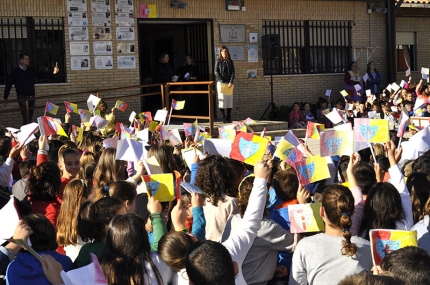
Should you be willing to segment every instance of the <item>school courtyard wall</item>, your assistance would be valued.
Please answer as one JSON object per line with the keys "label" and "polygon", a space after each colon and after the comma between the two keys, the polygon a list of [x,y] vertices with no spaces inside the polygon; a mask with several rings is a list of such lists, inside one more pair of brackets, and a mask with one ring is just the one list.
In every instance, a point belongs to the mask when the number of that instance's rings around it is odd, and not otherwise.
{"label": "school courtyard wall", "polygon": [[[248,63],[247,52],[243,61],[235,61],[236,73],[233,119],[238,120],[250,117],[258,120],[270,101],[270,76],[263,76],[261,37],[263,33],[263,20],[291,20],[352,21],[352,44],[357,54],[362,50],[358,60],[359,70],[363,73],[366,68],[366,47],[377,47],[371,58],[385,77],[385,15],[376,13],[366,14],[367,7],[365,2],[347,1],[251,0],[245,1],[247,11],[226,11],[225,0],[189,0],[187,9],[172,9],[167,0],[152,1],[134,0],[135,27],[136,27],[140,4],[155,4],[157,8],[157,18],[192,18],[213,19],[214,40],[215,48],[223,44],[220,40],[219,24],[241,24],[246,26],[246,42],[231,45],[242,45],[246,48],[249,43],[248,32],[258,33],[259,62],[255,63]],[[117,70],[116,47],[117,42],[114,38],[115,17],[112,16],[112,33],[114,70],[95,70],[94,65],[94,55],[91,55],[91,69],[87,71],[70,71],[70,56],[67,17],[67,0],[3,0],[0,17],[10,18],[27,16],[48,18],[65,17],[65,43],[66,51],[67,83],[61,84],[37,85],[36,90],[37,96],[52,94],[63,94],[80,91],[137,85],[140,84],[137,30],[135,28],[135,40],[137,64],[137,69]],[[289,105],[296,101],[315,103],[320,96],[324,96],[326,89],[332,89],[332,100],[340,99],[339,91],[343,89],[343,74],[317,74],[313,75],[294,75],[274,76],[273,80],[274,100],[277,105]],[[0,122],[4,125],[20,126],[21,118],[20,113],[8,114],[0,114]],[[140,112],[140,99],[128,100],[129,106],[127,111],[135,110]],[[54,102],[86,100],[89,93],[75,98],[62,97]],[[259,72],[256,79],[246,79],[246,71],[254,68]],[[119,120],[127,120],[129,112],[117,115]],[[94,50],[92,34],[89,32],[90,51]],[[37,110],[34,117],[43,115],[43,110]],[[411,29],[415,29],[415,21],[407,24]],[[426,60],[420,56],[421,47],[418,51],[419,62]],[[76,125],[79,121],[76,114],[72,121]],[[15,98],[13,88],[9,98]],[[37,105],[41,106],[46,103],[38,100]],[[4,86],[0,86],[0,92],[3,93]],[[91,0],[87,0],[89,10]],[[354,49],[350,52],[354,57]],[[116,95],[128,94],[124,92]]]}

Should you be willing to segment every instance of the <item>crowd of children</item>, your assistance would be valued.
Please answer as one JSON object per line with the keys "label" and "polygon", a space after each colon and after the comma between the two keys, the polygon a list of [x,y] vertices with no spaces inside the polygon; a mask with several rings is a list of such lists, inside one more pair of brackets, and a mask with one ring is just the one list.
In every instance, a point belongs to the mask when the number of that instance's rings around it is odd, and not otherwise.
{"label": "crowd of children", "polygon": [[[426,152],[414,160],[402,161],[402,148],[397,148],[398,138],[373,146],[374,157],[368,148],[348,156],[334,158],[335,164],[330,166],[331,178],[301,186],[296,170],[285,161],[273,158],[257,161],[254,166],[218,155],[195,156],[190,166],[185,165],[179,149],[161,139],[155,130],[147,150],[148,157],[155,157],[163,173],[180,173],[183,181],[193,184],[204,192],[191,194],[181,188],[181,197],[169,202],[158,202],[141,179],[148,172],[144,161],[116,160],[117,148],[103,148],[102,142],[110,131],[86,130],[81,140],[54,135],[42,136],[23,147],[7,129],[0,128],[0,207],[6,206],[12,193],[21,219],[12,238],[26,240],[43,259],[39,259],[13,242],[4,242],[0,248],[0,274],[4,275],[6,284],[72,284],[64,278],[64,273],[93,263],[93,254],[98,258],[107,284],[212,284],[216,285],[269,284],[430,284],[430,234],[428,229],[430,217],[430,153]],[[430,88],[421,82],[416,86],[408,82],[401,89],[369,97],[359,102],[338,101],[335,106],[345,119],[370,117],[389,120],[393,129],[398,126],[398,112],[408,112],[410,116],[430,114],[423,110],[430,94]],[[386,255],[380,266],[373,266],[368,233],[374,229],[418,230],[418,248],[406,247]],[[300,234],[290,232],[289,206],[306,203],[321,203],[319,213],[325,225],[324,232]],[[315,117],[308,102],[300,112],[300,103],[295,103],[290,119],[293,127],[305,127],[308,122],[319,122],[330,128],[332,122],[325,117],[328,101],[321,97]],[[314,156],[303,143],[301,147],[305,156]],[[419,100],[425,102],[417,107]]]}

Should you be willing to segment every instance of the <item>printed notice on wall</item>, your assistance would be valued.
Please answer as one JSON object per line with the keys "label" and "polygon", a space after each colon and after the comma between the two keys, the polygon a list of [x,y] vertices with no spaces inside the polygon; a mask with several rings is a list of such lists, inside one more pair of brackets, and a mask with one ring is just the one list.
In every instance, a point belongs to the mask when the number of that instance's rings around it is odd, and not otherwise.
{"label": "printed notice on wall", "polygon": [[113,69],[113,57],[111,56],[95,56],[94,60],[95,62],[95,69]]}
{"label": "printed notice on wall", "polygon": [[88,40],[88,28],[86,27],[69,27],[69,40],[74,41],[79,40],[77,41]]}
{"label": "printed notice on wall", "polygon": [[135,43],[133,42],[130,43],[126,42],[118,42],[117,45],[117,53],[120,54],[128,54],[135,53]]}
{"label": "printed notice on wall", "polygon": [[244,55],[244,46],[228,46],[228,47],[231,57],[232,60],[244,60],[245,56]]}
{"label": "printed notice on wall", "polygon": [[110,0],[91,0],[91,5],[93,13],[94,12],[110,12]]}
{"label": "printed notice on wall", "polygon": [[134,40],[134,28],[132,27],[117,27],[116,30],[116,39],[119,40]]}
{"label": "printed notice on wall", "polygon": [[111,40],[112,38],[111,32],[111,28],[109,27],[94,27],[93,30],[93,36],[94,40]]}
{"label": "printed notice on wall", "polygon": [[86,12],[87,10],[87,0],[68,0],[67,3],[68,12],[69,11],[75,11]]}
{"label": "printed notice on wall", "polygon": [[258,62],[258,45],[248,45],[248,62]]}
{"label": "printed notice on wall", "polygon": [[133,13],[134,8],[133,4],[133,0],[115,0],[115,12],[126,12]]}
{"label": "printed notice on wall", "polygon": [[68,15],[68,22],[69,26],[88,26],[88,23],[87,12],[69,12]]}
{"label": "printed notice on wall", "polygon": [[90,57],[88,56],[72,56],[71,59],[71,70],[90,70]]}
{"label": "printed notice on wall", "polygon": [[132,13],[115,12],[115,18],[116,26],[127,27],[133,27],[134,25],[134,14]]}
{"label": "printed notice on wall", "polygon": [[89,42],[70,42],[70,54],[73,55],[89,55]]}
{"label": "printed notice on wall", "polygon": [[220,25],[220,31],[222,42],[245,42],[246,40],[245,29],[245,25]]}
{"label": "printed notice on wall", "polygon": [[93,45],[94,49],[94,54],[97,55],[111,55],[112,53],[112,42],[110,41],[94,41]]}
{"label": "printed notice on wall", "polygon": [[135,69],[136,67],[136,57],[134,56],[118,56],[117,59],[118,65],[118,69]]}
{"label": "printed notice on wall", "polygon": [[111,13],[109,12],[93,12],[92,15],[92,20],[93,26],[111,26]]}

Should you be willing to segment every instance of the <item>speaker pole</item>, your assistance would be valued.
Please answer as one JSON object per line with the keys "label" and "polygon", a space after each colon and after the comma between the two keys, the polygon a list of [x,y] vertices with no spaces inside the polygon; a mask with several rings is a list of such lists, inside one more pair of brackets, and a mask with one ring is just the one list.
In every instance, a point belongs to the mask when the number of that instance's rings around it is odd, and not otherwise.
{"label": "speaker pole", "polygon": [[276,108],[274,101],[273,88],[273,59],[270,59],[270,81],[269,83],[271,87],[270,89],[271,93],[270,102],[262,115],[260,119],[260,120],[264,119],[264,117],[267,111],[271,108],[271,110],[269,113],[269,119],[277,119]]}

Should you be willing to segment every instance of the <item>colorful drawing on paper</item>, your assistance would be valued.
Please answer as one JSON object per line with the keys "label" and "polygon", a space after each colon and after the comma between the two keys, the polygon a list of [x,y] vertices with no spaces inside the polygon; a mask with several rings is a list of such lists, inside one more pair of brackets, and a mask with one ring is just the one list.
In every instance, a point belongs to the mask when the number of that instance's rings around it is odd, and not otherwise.
{"label": "colorful drawing on paper", "polygon": [[293,233],[316,232],[324,231],[324,223],[319,213],[321,204],[319,203],[312,203],[310,204],[297,204],[288,206],[288,211],[290,222],[290,232]]}
{"label": "colorful drawing on paper", "polygon": [[142,177],[143,181],[145,182],[144,185],[149,196],[153,196],[157,200],[160,202],[167,202],[175,200],[175,190],[174,185],[173,174],[169,173],[167,174],[162,174],[146,175]]}
{"label": "colorful drawing on paper", "polygon": [[407,246],[417,246],[417,232],[415,231],[388,230],[384,229],[376,229],[369,232],[371,249],[372,257],[374,265],[380,265],[384,257],[391,252]]}
{"label": "colorful drawing on paper", "polygon": [[312,122],[308,121],[307,125],[306,136],[309,138],[320,138],[320,133],[324,131],[325,130],[325,126],[322,124]]}
{"label": "colorful drawing on paper", "polygon": [[297,147],[301,143],[299,139],[297,137],[293,132],[293,131],[290,130],[284,137],[285,140],[289,142],[293,145]]}
{"label": "colorful drawing on paper", "polygon": [[343,130],[337,130],[335,131],[328,131],[321,134],[320,143],[320,155],[323,156],[345,155],[349,155],[353,153],[354,146],[353,137],[353,131]]}
{"label": "colorful drawing on paper", "polygon": [[235,139],[232,146],[232,150],[229,156],[233,159],[244,162],[251,165],[255,165],[255,163],[263,158],[265,154],[268,143],[268,139],[248,133],[241,132],[237,132]]}
{"label": "colorful drawing on paper", "polygon": [[68,102],[65,101],[64,103],[66,108],[66,112],[69,113],[73,113],[71,112],[78,114],[79,114],[79,110],[77,104],[72,103]]}
{"label": "colorful drawing on paper", "polygon": [[115,108],[116,108],[121,111],[124,112],[126,109],[128,105],[126,102],[119,100],[117,102],[116,100]]}
{"label": "colorful drawing on paper", "polygon": [[45,111],[51,113],[51,114],[56,115],[58,111],[59,107],[59,106],[54,104],[50,102],[47,102],[45,107]]}
{"label": "colorful drawing on paper", "polygon": [[236,134],[235,125],[226,125],[228,126],[218,127],[219,133],[219,138],[223,139],[227,139],[231,141],[232,142],[234,142]]}
{"label": "colorful drawing on paper", "polygon": [[354,119],[354,142],[371,142],[386,143],[389,139],[389,133],[388,120],[373,119],[359,118]]}
{"label": "colorful drawing on paper", "polygon": [[171,105],[172,109],[176,110],[180,110],[184,109],[185,101],[186,100],[182,101],[177,101],[173,99],[172,98],[172,103]]}
{"label": "colorful drawing on paper", "polygon": [[291,149],[294,149],[294,145],[282,138],[279,143],[276,147],[276,152],[275,150],[274,156],[279,158],[281,160],[286,160],[286,159],[291,151]]}
{"label": "colorful drawing on paper", "polygon": [[[294,162],[293,167],[295,168],[301,185],[306,185],[313,182],[329,178],[330,174],[327,163],[325,157],[316,156],[312,156],[302,160]],[[315,170],[318,169],[318,171]]]}

